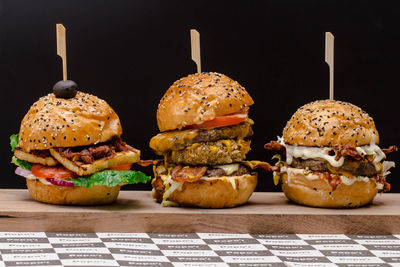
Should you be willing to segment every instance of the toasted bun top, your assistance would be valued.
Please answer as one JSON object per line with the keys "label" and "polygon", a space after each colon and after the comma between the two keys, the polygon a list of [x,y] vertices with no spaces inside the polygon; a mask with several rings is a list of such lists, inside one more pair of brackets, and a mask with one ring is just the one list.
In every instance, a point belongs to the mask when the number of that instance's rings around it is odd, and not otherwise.
{"label": "toasted bun top", "polygon": [[357,146],[367,145],[372,142],[379,143],[379,135],[375,127],[373,119],[364,111],[360,108],[350,103],[332,100],[321,100],[309,103],[299,108],[287,123],[283,131],[283,139],[285,143],[292,145],[296,144],[303,146],[317,146],[321,147],[328,146],[339,146],[343,144],[351,144]]}
{"label": "toasted bun top", "polygon": [[197,124],[211,120],[218,116],[234,113],[246,109],[254,103],[251,97],[244,88],[237,82],[222,74],[212,72],[208,73],[199,73],[190,75],[175,82],[167,91],[160,101],[157,112],[157,121],[160,132],[177,129],[181,129],[188,125]]}
{"label": "toasted bun top", "polygon": [[50,94],[41,98],[33,104],[28,112],[22,120],[19,135],[19,141],[18,146],[25,151],[48,149],[54,147],[65,147],[84,146],[106,141],[114,136],[122,134],[122,129],[120,123],[119,118],[112,108],[104,101],[92,95],[81,92],[78,92],[75,97],[70,99],[56,98],[54,94]]}

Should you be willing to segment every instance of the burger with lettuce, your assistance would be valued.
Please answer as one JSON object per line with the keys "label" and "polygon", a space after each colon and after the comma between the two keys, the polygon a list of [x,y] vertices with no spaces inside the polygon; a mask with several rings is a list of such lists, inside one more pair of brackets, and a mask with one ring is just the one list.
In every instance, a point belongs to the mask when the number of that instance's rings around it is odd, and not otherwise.
{"label": "burger with lettuce", "polygon": [[58,204],[92,205],[107,204],[115,201],[122,185],[149,181],[149,177],[140,172],[130,170],[132,165],[140,160],[140,151],[130,146],[121,139],[122,129],[118,115],[106,102],[93,95],[76,91],[76,84],[71,86],[70,81],[63,81],[56,84],[52,93],[41,98],[33,104],[21,122],[19,134],[15,134],[10,137],[12,150],[14,154],[12,161],[17,167],[15,173],[25,178],[29,192],[35,200],[47,203]]}

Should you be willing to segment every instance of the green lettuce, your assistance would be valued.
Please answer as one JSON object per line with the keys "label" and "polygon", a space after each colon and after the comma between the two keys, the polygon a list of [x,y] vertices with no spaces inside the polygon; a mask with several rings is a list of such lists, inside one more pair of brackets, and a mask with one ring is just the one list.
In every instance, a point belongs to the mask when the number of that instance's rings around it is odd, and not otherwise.
{"label": "green lettuce", "polygon": [[[75,178],[67,179],[66,180],[74,182],[74,186],[81,186],[85,187],[90,188],[97,185],[102,185],[112,187],[123,184],[128,184],[145,183],[151,179],[151,176],[146,176],[143,172],[129,170],[125,171],[109,170],[105,170],[92,174],[92,175]],[[31,171],[32,167],[31,163],[18,159],[14,155],[11,162],[21,168],[25,170]],[[11,150],[14,152],[18,144],[18,134],[14,134],[10,136],[10,140]]]}
{"label": "green lettuce", "polygon": [[11,162],[21,168],[25,170],[31,171],[32,167],[32,164],[28,162],[21,160],[17,159],[14,155]]}
{"label": "green lettuce", "polygon": [[112,187],[122,184],[128,184],[145,183],[151,179],[151,176],[146,176],[143,172],[128,170],[126,171],[106,170],[99,172],[95,173],[89,176],[76,178],[68,179],[74,183],[74,186],[83,186],[88,188],[92,187],[96,185],[102,185]]}
{"label": "green lettuce", "polygon": [[14,134],[10,136],[10,141],[11,151],[14,152],[18,144],[19,134]]}
{"label": "green lettuce", "polygon": [[[28,162],[18,159],[14,156],[13,156],[11,162],[21,168],[25,170],[31,171],[32,167],[32,164]],[[10,136],[10,141],[11,151],[14,152],[18,144],[19,134],[14,134]]]}

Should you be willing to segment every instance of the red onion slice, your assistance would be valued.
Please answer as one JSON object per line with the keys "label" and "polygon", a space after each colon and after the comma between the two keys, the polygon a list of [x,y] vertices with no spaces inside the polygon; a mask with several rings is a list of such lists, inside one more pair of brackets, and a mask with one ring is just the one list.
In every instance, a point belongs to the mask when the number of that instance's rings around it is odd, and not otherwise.
{"label": "red onion slice", "polygon": [[15,174],[20,175],[18,176],[26,177],[32,174],[31,171],[25,170],[19,167],[17,167],[15,171]]}
{"label": "red onion slice", "polygon": [[74,183],[73,182],[60,179],[52,178],[47,178],[47,182],[48,181],[52,184],[58,186],[70,187],[74,187]]}

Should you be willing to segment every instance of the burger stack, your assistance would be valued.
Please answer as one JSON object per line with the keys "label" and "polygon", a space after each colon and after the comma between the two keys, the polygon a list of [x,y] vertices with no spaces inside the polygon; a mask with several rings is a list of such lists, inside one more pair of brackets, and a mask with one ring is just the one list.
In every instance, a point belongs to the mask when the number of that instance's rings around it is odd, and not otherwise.
{"label": "burger stack", "polygon": [[153,165],[154,170],[153,189],[153,197],[164,206],[193,206],[209,208],[233,207],[247,202],[257,185],[257,174],[251,171],[255,164],[244,160],[250,149],[250,138],[253,134],[252,127],[253,121],[248,117],[249,107],[253,104],[253,100],[245,89],[237,82],[222,74],[209,72],[193,74],[176,81],[167,91],[160,101],[157,112],[157,121],[160,133],[151,139],[150,146],[157,154],[165,157]]}
{"label": "burger stack", "polygon": [[297,110],[287,123],[282,136],[276,141],[269,142],[264,148],[279,151],[284,154],[285,159],[278,162],[279,171],[275,171],[274,177],[281,180],[284,193],[291,200],[300,204],[317,207],[341,208],[345,207],[350,208],[362,206],[371,202],[378,192],[386,192],[390,190],[390,185],[386,180],[386,176],[390,173],[389,169],[395,166],[394,162],[385,160],[386,154],[398,150],[394,145],[384,150],[379,147],[379,135],[373,119],[362,109],[352,104],[340,101],[330,100],[320,100],[305,105]]}

